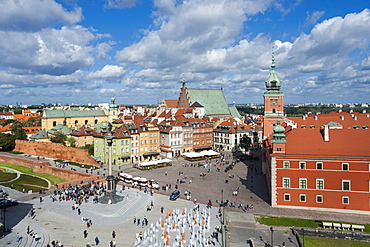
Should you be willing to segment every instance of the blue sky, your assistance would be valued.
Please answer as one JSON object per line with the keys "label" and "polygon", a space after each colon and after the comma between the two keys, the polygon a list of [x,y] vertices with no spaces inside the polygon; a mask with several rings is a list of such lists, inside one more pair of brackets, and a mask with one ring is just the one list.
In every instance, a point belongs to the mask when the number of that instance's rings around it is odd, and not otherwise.
{"label": "blue sky", "polygon": [[271,62],[271,50],[274,45],[277,72],[281,80],[286,103],[307,103],[312,102],[335,103],[370,103],[370,56],[369,52],[370,30],[370,5],[367,0],[295,0],[143,0],[2,0],[0,4],[0,72],[0,104],[28,104],[57,103],[94,104],[108,102],[113,95],[117,104],[156,104],[164,99],[178,99],[182,78],[186,79],[188,88],[223,88],[228,103],[263,103],[264,81],[268,78]]}

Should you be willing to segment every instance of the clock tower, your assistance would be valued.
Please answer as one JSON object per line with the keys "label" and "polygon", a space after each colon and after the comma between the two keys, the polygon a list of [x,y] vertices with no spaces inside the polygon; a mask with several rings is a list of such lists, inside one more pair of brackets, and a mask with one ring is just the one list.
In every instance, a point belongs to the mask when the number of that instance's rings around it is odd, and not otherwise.
{"label": "clock tower", "polygon": [[272,51],[272,62],[270,74],[268,78],[265,82],[265,85],[267,90],[264,94],[264,113],[263,130],[263,134],[264,138],[268,137],[269,135],[273,134],[273,129],[277,122],[277,118],[284,118],[284,94],[280,90],[281,85],[281,81],[278,77],[275,70],[275,64],[274,51]]}

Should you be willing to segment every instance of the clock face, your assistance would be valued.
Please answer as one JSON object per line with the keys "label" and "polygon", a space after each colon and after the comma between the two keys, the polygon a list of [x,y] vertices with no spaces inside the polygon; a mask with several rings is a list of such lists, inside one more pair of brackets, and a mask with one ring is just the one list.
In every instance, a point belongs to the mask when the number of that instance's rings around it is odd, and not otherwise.
{"label": "clock face", "polygon": [[277,106],[277,99],[271,99],[270,104],[272,106]]}

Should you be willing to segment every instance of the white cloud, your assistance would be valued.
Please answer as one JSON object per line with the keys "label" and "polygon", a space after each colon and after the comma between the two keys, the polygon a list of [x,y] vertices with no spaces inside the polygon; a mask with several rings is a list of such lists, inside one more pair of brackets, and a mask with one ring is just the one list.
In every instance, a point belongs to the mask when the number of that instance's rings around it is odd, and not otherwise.
{"label": "white cloud", "polygon": [[107,0],[106,5],[105,3],[105,8],[128,8],[135,7],[138,1],[140,0]]}
{"label": "white cloud", "polygon": [[306,12],[307,16],[305,22],[304,20],[304,25],[310,25],[318,23],[316,22],[326,13],[323,11],[317,11],[310,13],[311,12]]}
{"label": "white cloud", "polygon": [[105,65],[101,70],[89,73],[90,74],[86,77],[89,78],[101,78],[116,77],[120,77],[123,73],[124,75],[125,71],[123,67],[115,65]]}
{"label": "white cloud", "polygon": [[76,6],[72,11],[68,11],[62,7],[62,5],[52,0],[2,0],[0,3],[0,30],[17,31],[36,31],[58,24],[69,25],[74,24],[82,20],[82,9]]}

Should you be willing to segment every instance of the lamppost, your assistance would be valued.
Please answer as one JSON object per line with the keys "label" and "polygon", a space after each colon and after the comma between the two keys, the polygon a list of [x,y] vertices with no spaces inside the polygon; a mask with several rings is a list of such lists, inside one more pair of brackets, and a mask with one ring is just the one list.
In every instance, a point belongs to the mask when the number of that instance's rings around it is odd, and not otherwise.
{"label": "lamppost", "polygon": [[304,247],[305,242],[304,241],[304,232],[305,232],[304,228],[300,229],[302,230],[303,244],[303,247]]}
{"label": "lamppost", "polygon": [[270,227],[271,235],[271,246],[273,247],[274,246],[273,241],[273,234],[274,230],[273,227]]}

